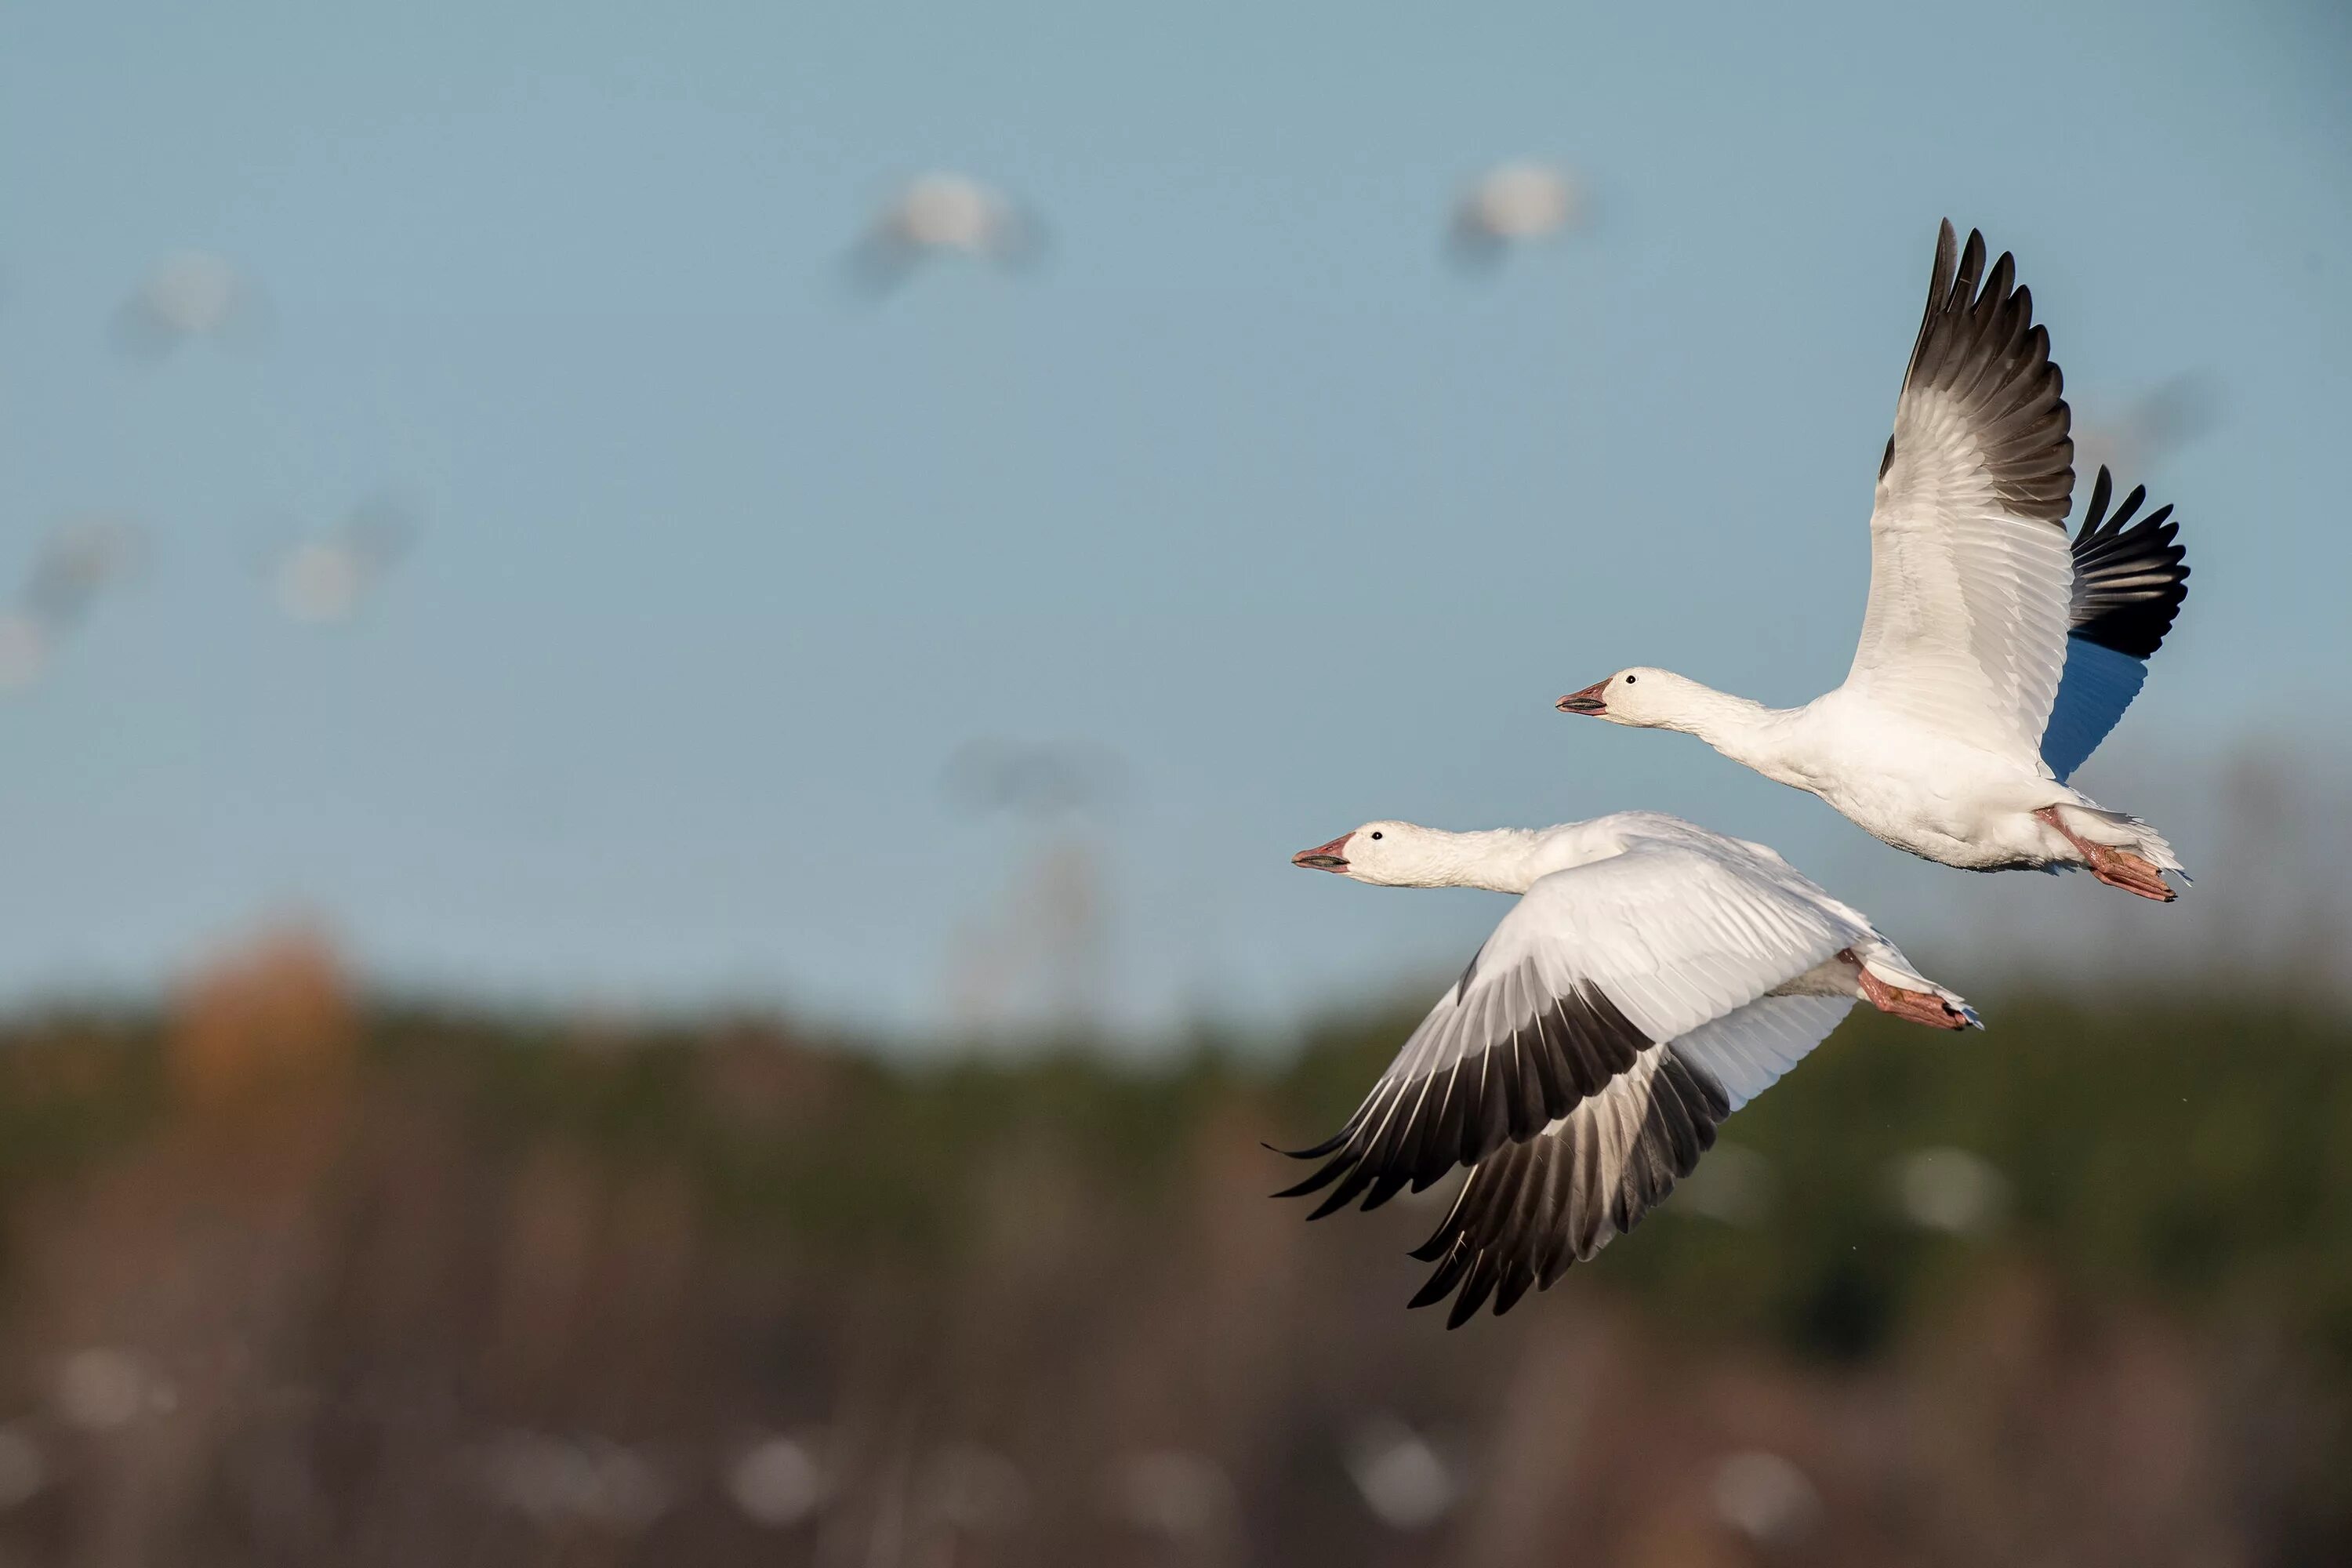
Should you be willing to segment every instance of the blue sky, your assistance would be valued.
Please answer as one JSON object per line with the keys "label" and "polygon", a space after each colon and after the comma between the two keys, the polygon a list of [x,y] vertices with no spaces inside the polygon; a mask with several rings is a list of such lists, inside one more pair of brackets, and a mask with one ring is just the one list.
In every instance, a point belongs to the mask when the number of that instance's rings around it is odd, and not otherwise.
{"label": "blue sky", "polygon": [[[2018,252],[2083,419],[2191,372],[2214,389],[2221,422],[2148,476],[2186,518],[2196,589],[2146,697],[2083,781],[2110,805],[2155,813],[2243,747],[2339,734],[2352,634],[2338,447],[2352,405],[2352,26],[2322,5],[1841,5],[1425,9],[1091,6],[597,8],[517,5],[11,7],[0,29],[0,578],[65,514],[117,508],[151,531],[149,571],[97,611],[42,685],[0,707],[0,994],[154,983],[275,912],[315,910],[384,978],[539,999],[756,998],[899,1027],[937,1020],[956,931],[991,919],[1035,830],[958,811],[940,794],[941,763],[973,735],[1099,742],[1126,758],[1129,789],[1092,826],[1107,880],[1114,1016],[1270,1018],[1453,965],[1496,910],[1472,896],[1385,894],[1291,870],[1286,853],[1377,815],[1476,826],[1654,805],[1771,842],[1872,910],[1924,963],[2027,913],[2132,934],[2179,910],[2112,911],[2096,889],[1920,867],[1685,742],[1557,718],[1551,697],[1634,661],[1792,702],[1840,679],[1861,613],[1870,484],[1943,214]],[[1047,215],[1054,249],[1034,276],[942,266],[876,305],[837,287],[841,253],[897,180],[939,166],[1001,182]],[[276,617],[255,570],[270,540],[389,488],[415,499],[421,543],[355,625],[321,630]],[[106,322],[156,256],[188,246],[232,256],[267,286],[273,330],[249,353],[199,343],[150,367],[109,353]],[[1527,154],[1573,165],[1593,195],[1592,228],[1477,279],[1448,268],[1438,242],[1453,193],[1482,166]]]}

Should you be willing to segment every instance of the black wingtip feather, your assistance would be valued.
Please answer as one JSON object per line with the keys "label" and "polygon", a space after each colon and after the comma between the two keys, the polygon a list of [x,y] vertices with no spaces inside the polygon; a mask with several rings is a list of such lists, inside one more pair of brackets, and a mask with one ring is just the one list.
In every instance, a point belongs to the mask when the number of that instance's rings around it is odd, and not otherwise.
{"label": "black wingtip feather", "polygon": [[1475,1165],[1504,1147],[1537,1139],[1547,1126],[1632,1065],[1652,1043],[1605,993],[1590,984],[1576,984],[1541,1005],[1534,1016],[1435,1075],[1408,1081],[1384,1080],[1336,1136],[1308,1149],[1279,1152],[1301,1159],[1326,1159],[1327,1165],[1276,1196],[1304,1196],[1339,1184],[1311,1217],[1321,1217],[1361,1194],[1367,1209],[1378,1207],[1408,1184],[1420,1191],[1462,1165]]}
{"label": "black wingtip feather", "polygon": [[1433,1305],[1450,1294],[1471,1267],[1472,1251],[1458,1241],[1451,1247],[1431,1277],[1408,1303],[1408,1309],[1420,1309]]}
{"label": "black wingtip feather", "polygon": [[1482,1249],[1473,1262],[1467,1278],[1455,1299],[1447,1319],[1447,1329],[1458,1329],[1467,1322],[1487,1300],[1497,1282],[1498,1267]]}
{"label": "black wingtip feather", "polygon": [[1505,1268],[1495,1297],[1494,1314],[1499,1317],[1509,1311],[1536,1283],[1535,1270],[1523,1262],[1515,1261]]}
{"label": "black wingtip feather", "polygon": [[[1438,1079],[1383,1081],[1339,1135],[1293,1157],[1326,1159],[1321,1167],[1277,1197],[1323,1195],[1307,1217],[1319,1220],[1351,1205],[1376,1208],[1407,1187],[1423,1191],[1459,1163],[1473,1167],[1444,1219],[1411,1256],[1433,1269],[1410,1305],[1423,1308],[1452,1297],[1447,1327],[1459,1329],[1490,1301],[1498,1316],[1638,1223],[1715,1142],[1717,1126],[1730,1110],[1728,1098],[1712,1077],[1646,1038],[1605,993],[1580,984],[1541,1005],[1536,1015]],[[1625,1151],[1621,1163],[1603,1163],[1603,1146]],[[1601,1116],[1614,1119],[1614,1131],[1602,1137]],[[1647,1060],[1645,1075],[1627,1076]]]}
{"label": "black wingtip feather", "polygon": [[1285,1150],[1270,1144],[1262,1145],[1272,1151],[1293,1160],[1309,1160],[1326,1157],[1339,1150],[1356,1131],[1356,1123],[1351,1120],[1350,1123],[1335,1135],[1314,1146],[1297,1150]]}
{"label": "black wingtip feather", "polygon": [[1276,1198],[1288,1198],[1308,1195],[1331,1184],[1348,1170],[1354,1162],[1343,1158],[1330,1163],[1316,1171],[1300,1183],[1271,1194]]}
{"label": "black wingtip feather", "polygon": [[[1931,390],[1949,396],[1977,439],[1996,492],[2016,513],[2063,527],[2073,489],[2071,416],[2063,397],[2063,377],[2049,358],[2047,331],[2033,323],[2031,290],[2016,282],[2015,258],[2004,251],[1986,272],[1987,246],[1980,231],[1971,230],[1964,247],[1958,246],[1948,219],[1941,226],[1927,301],[1905,379],[1905,395]],[[1902,448],[1891,445],[1880,474],[1885,480]]]}
{"label": "black wingtip feather", "polygon": [[2112,493],[2112,479],[2108,468],[2104,463],[2098,468],[2085,515],[2086,519],[2084,531],[2085,534],[2097,531],[2107,509]]}
{"label": "black wingtip feather", "polygon": [[2102,467],[2083,525],[2071,547],[2074,575],[2071,603],[2070,635],[2136,658],[2148,658],[2160,647],[2185,602],[2189,572],[2170,503],[2132,521],[2147,497],[2145,486],[2136,486],[2111,515],[2106,511],[2113,483]]}
{"label": "black wingtip feather", "polygon": [[[1614,1236],[1631,1230],[1688,1174],[1716,1141],[1717,1127],[1730,1113],[1729,1097],[1714,1077],[1667,1047],[1657,1059],[1643,1105],[1604,1101],[1584,1105],[1564,1126],[1535,1140],[1507,1146],[1475,1168],[1445,1218],[1411,1257],[1435,1268],[1412,1304],[1426,1307],[1457,1291],[1448,1327],[1459,1327],[1491,1299],[1499,1316],[1533,1289],[1547,1289],[1574,1263],[1591,1258]],[[1620,1167],[1604,1166],[1599,1115],[1636,1115]],[[1633,1079],[1612,1084],[1612,1096],[1643,1092]]]}
{"label": "black wingtip feather", "polygon": [[1320,1219],[1345,1208],[1371,1185],[1375,1178],[1372,1171],[1360,1163],[1348,1168],[1344,1178],[1308,1216],[1309,1220]]}

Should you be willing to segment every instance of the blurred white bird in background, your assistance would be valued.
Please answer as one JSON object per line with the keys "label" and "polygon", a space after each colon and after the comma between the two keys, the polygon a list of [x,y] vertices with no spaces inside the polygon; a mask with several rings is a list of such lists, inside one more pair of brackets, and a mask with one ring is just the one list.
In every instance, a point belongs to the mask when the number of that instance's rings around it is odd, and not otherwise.
{"label": "blurred white bird in background", "polygon": [[277,554],[268,568],[269,585],[278,608],[292,619],[316,625],[346,622],[412,546],[416,531],[411,508],[397,500],[380,496],[362,504],[336,527],[299,541]]}
{"label": "blurred white bird in background", "polygon": [[1587,205],[1578,183],[1566,169],[1537,161],[1507,162],[1487,171],[1474,181],[1455,203],[1448,246],[1456,261],[1468,266],[1492,268],[1513,247],[1555,238],[1584,224]]}
{"label": "blurred white bird in background", "polygon": [[1717,1466],[1710,1490],[1717,1521],[1760,1547],[1783,1551],[1793,1547],[1821,1521],[1824,1507],[1818,1489],[1801,1469],[1783,1456],[1764,1450],[1748,1450],[1728,1455]]}
{"label": "blurred white bird in background", "polygon": [[1135,1531],[1191,1547],[1202,1560],[1218,1561],[1230,1547],[1241,1523],[1241,1499],[1229,1473],[1213,1457],[1192,1450],[1163,1447],[1122,1455],[1112,1461],[1105,1477],[1103,1510],[1113,1520]]}
{"label": "blurred white bird in background", "polygon": [[42,542],[22,593],[25,607],[37,618],[60,628],[79,623],[99,594],[135,575],[144,560],[145,542],[139,526],[122,516],[104,513],[84,513],[66,520]]}
{"label": "blurred white bird in background", "polygon": [[1933,1147],[1912,1152],[1895,1163],[1890,1171],[1890,1184],[1903,1215],[1919,1227],[1963,1237],[1985,1234],[1998,1227],[2005,1215],[2011,1188],[1998,1167],[1970,1151],[1951,1147]]}
{"label": "blurred white bird in background", "polygon": [[128,358],[147,363],[160,362],[191,339],[205,338],[237,346],[252,346],[266,333],[268,304],[257,282],[224,257],[208,251],[185,250],[169,254],[154,264],[116,313],[112,332],[117,348]]}
{"label": "blurred white bird in background", "polygon": [[21,690],[39,679],[58,645],[83,621],[95,600],[104,592],[135,575],[144,560],[144,537],[137,524],[118,515],[87,512],[66,520],[48,534],[37,549],[15,604],[0,609],[0,690]]}
{"label": "blurred white bird in background", "polygon": [[727,1472],[725,1486],[740,1510],[755,1524],[774,1530],[797,1526],[818,1512],[836,1489],[839,1479],[827,1454],[827,1434],[805,1431],[793,1435],[773,1435],[761,1437],[743,1448]]}
{"label": "blurred white bird in background", "polygon": [[1033,264],[1044,255],[1045,229],[1034,212],[998,189],[962,174],[932,171],[906,183],[875,217],[847,259],[850,280],[862,290],[877,295],[896,289],[926,260],[943,255],[961,255],[1013,269]]}
{"label": "blurred white bird in background", "polygon": [[1394,1413],[1381,1411],[1363,1419],[1349,1435],[1344,1454],[1347,1468],[1366,1506],[1381,1523],[1393,1531],[1409,1531],[1428,1528],[1444,1519],[1460,1500],[1464,1488],[1459,1468],[1431,1439]]}
{"label": "blurred white bird in background", "polygon": [[2095,474],[2102,466],[2115,472],[2143,472],[2157,466],[2210,431],[2222,420],[2222,400],[2219,386],[2209,374],[2191,372],[2174,375],[2118,409],[2090,403],[2074,430],[2076,474]]}

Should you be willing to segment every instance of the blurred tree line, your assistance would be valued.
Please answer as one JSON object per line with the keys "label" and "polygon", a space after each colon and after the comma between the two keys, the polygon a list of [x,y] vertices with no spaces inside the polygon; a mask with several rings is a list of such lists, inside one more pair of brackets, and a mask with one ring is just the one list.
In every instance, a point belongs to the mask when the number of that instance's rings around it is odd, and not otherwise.
{"label": "blurred tree line", "polygon": [[1937,1037],[1862,1015],[1725,1130],[1726,1141],[1664,1208],[1549,1293],[1449,1335],[1438,1314],[1404,1311],[1444,1191],[1306,1226],[1279,1155],[1339,1126],[1413,1022],[1418,1008],[1327,1019],[1293,1052],[1204,1037],[1142,1066],[1068,1041],[1024,1058],[916,1060],[758,1017],[554,1019],[361,999],[315,942],[283,938],[191,983],[157,1011],[51,1012],[0,1029],[0,1561],[35,1563],[2288,1563],[2352,1560],[2352,1028],[2328,1007],[2205,993],[1995,999],[1984,1035]]}

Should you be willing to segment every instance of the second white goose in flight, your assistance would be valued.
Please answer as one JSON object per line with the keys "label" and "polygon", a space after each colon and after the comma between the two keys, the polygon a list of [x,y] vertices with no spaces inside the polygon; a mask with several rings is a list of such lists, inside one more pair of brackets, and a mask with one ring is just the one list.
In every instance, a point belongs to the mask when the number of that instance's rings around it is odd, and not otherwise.
{"label": "second white goose in flight", "polygon": [[1773,780],[1813,793],[1885,842],[1931,860],[1971,870],[2088,868],[2100,881],[2156,900],[2174,899],[2165,873],[2184,874],[2171,846],[2147,823],[2100,805],[2063,782],[2121,717],[2185,597],[2187,572],[2168,506],[2131,524],[2145,492],[2137,489],[2109,520],[2110,482],[2102,468],[2084,527],[2070,551],[2063,525],[2073,488],[2072,446],[2060,373],[2007,253],[1985,275],[1985,242],[1973,231],[1961,250],[1948,221],[1941,227],[1931,289],[1879,475],[1871,522],[1872,581],[1859,646],[1844,684],[1801,708],[1776,710],[1658,668],[1632,668],[1559,700],[1559,708],[1637,727],[1682,730]]}
{"label": "second white goose in flight", "polygon": [[1448,1326],[1460,1326],[1492,1295],[1497,1314],[1635,1225],[1715,1143],[1717,1125],[1807,1055],[1860,999],[1906,1020],[1954,1030],[1978,1023],[1963,999],[1920,976],[1864,917],[1795,871],[1773,851],[1659,813],[1630,812],[1541,830],[1449,833],[1394,821],[1373,822],[1293,858],[1294,863],[1381,886],[1477,888],[1522,895],[1335,1137],[1297,1155],[1328,1162],[1284,1197],[1332,1188],[1310,1217],[1321,1217],[1358,1199],[1375,1208],[1409,1184],[1419,1192],[1461,1164],[1474,1167],[1442,1226],[1415,1256],[1438,1267],[1412,1306],[1428,1305],[1457,1290]]}

